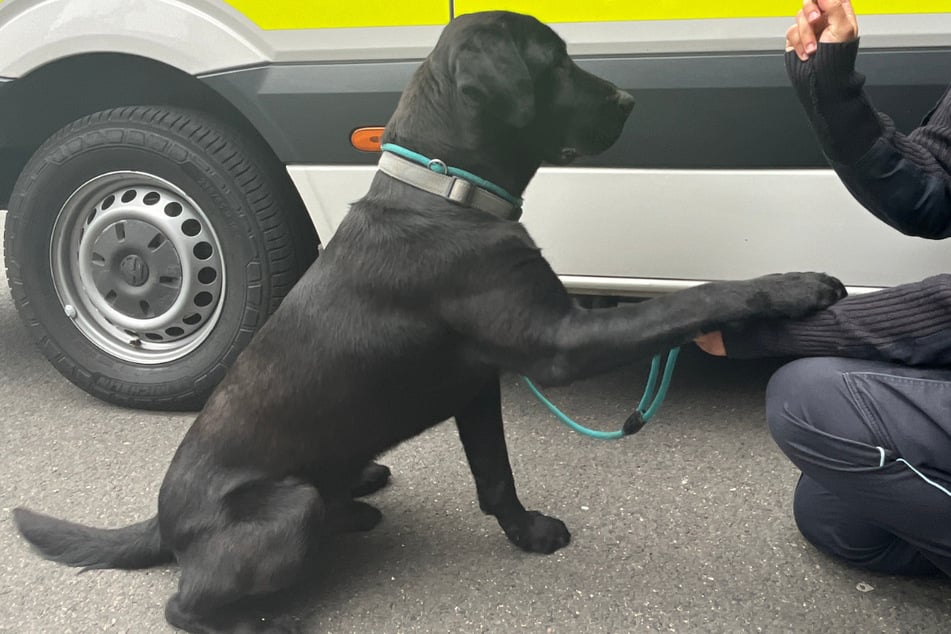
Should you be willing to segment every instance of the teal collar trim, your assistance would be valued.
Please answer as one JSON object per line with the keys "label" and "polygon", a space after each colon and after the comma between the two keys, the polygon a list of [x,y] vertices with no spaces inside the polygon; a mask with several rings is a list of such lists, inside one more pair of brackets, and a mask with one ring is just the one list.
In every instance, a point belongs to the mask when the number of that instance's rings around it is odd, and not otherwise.
{"label": "teal collar trim", "polygon": [[523,199],[512,195],[503,188],[464,169],[448,166],[441,159],[430,159],[420,154],[396,144],[388,143],[382,145],[381,149],[428,168],[434,172],[463,179],[501,198],[515,207],[521,208],[523,204]]}

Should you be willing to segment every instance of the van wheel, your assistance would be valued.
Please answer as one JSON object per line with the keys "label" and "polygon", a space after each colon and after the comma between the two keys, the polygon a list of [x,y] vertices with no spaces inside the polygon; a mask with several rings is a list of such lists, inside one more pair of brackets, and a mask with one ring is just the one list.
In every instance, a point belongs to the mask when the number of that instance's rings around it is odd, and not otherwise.
{"label": "van wheel", "polygon": [[129,107],[100,112],[73,122],[42,145],[21,173],[11,197],[5,228],[5,255],[8,278],[17,308],[41,350],[67,378],[91,394],[113,403],[139,408],[175,410],[200,408],[232,363],[316,255],[317,241],[301,204],[276,161],[265,161],[266,148],[205,113],[165,107]]}

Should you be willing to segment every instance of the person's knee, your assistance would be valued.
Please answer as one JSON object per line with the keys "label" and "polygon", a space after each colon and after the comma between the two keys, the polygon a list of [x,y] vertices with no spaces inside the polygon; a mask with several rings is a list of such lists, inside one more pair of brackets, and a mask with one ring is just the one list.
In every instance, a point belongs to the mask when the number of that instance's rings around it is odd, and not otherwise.
{"label": "person's knee", "polygon": [[796,438],[801,441],[803,428],[815,428],[817,415],[828,410],[828,401],[839,397],[842,390],[842,371],[838,366],[839,359],[822,357],[799,359],[783,366],[771,377],[766,390],[766,414],[768,426],[775,441],[786,451]]}
{"label": "person's knee", "polygon": [[818,483],[804,476],[797,485],[793,505],[793,514],[797,527],[804,538],[820,551],[847,564],[881,573],[919,576],[941,575],[945,572],[929,559],[915,546],[863,516],[836,496],[821,487]]}
{"label": "person's knee", "polygon": [[797,528],[804,538],[814,546],[821,550],[828,551],[828,545],[822,537],[822,529],[825,528],[821,523],[817,515],[814,511],[812,500],[804,499],[798,490],[793,497],[793,517]]}
{"label": "person's knee", "polygon": [[868,539],[867,530],[854,530],[860,524],[854,520],[846,520],[846,512],[841,501],[837,499],[814,483],[800,479],[793,500],[793,516],[799,532],[809,543],[822,552],[852,565],[862,566],[871,553],[881,552],[894,538],[879,529],[863,524],[862,528],[870,529],[878,533],[875,537],[882,541],[878,544],[871,544]]}

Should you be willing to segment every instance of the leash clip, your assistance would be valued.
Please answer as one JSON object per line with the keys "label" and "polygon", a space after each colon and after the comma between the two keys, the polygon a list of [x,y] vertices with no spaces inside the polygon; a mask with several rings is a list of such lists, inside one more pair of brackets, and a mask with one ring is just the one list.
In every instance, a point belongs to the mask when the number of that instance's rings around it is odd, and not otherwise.
{"label": "leash clip", "polygon": [[666,395],[679,352],[679,348],[674,348],[669,351],[659,387],[657,381],[660,374],[660,355],[655,355],[652,360],[650,372],[645,390],[640,402],[635,410],[627,419],[619,431],[608,432],[590,429],[574,421],[560,410],[543,395],[528,377],[522,376],[521,378],[538,400],[544,404],[557,418],[574,430],[580,433],[597,439],[612,440],[631,435],[640,431],[656,412]]}
{"label": "leash clip", "polygon": [[634,434],[638,432],[646,425],[647,421],[644,416],[644,413],[639,409],[637,409],[627,418],[622,427],[622,431],[625,436]]}

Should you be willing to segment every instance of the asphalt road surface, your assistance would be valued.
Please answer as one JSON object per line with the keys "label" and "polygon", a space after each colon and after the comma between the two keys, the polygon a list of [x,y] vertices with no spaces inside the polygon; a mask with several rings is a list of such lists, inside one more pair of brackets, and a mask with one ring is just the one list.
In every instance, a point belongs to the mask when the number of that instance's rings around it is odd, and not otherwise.
{"label": "asphalt road surface", "polygon": [[[512,377],[505,380],[504,409],[511,460],[525,505],[561,517],[572,531],[573,543],[550,557],[523,553],[511,546],[493,520],[480,513],[462,450],[451,424],[444,424],[384,456],[394,472],[393,484],[369,499],[384,512],[384,521],[371,533],[341,537],[325,545],[311,575],[278,608],[301,619],[307,631],[332,633],[471,632],[951,632],[951,581],[892,578],[849,569],[817,553],[798,535],[789,510],[796,472],[771,442],[763,421],[763,389],[776,362],[729,362],[686,350],[661,413],[640,434],[615,443],[582,438],[551,418]],[[15,533],[10,512],[18,504],[86,523],[115,527],[151,516],[164,469],[192,417],[123,409],[100,402],[72,386],[40,356],[17,318],[4,281],[0,301],[0,602],[0,631],[21,633],[168,632],[162,606],[177,586],[175,566],[139,571],[78,571],[39,559]],[[587,423],[608,428],[618,427],[639,397],[646,371],[642,365],[550,393],[557,404]]]}

